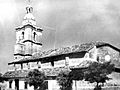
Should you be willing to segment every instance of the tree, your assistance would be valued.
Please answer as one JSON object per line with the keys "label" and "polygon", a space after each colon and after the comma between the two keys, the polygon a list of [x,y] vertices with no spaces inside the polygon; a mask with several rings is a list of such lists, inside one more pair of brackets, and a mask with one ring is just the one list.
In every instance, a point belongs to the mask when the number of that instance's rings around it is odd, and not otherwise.
{"label": "tree", "polygon": [[3,82],[4,81],[2,75],[2,73],[0,73],[0,82]]}
{"label": "tree", "polygon": [[28,77],[27,82],[28,82],[30,86],[34,86],[34,90],[39,89],[37,88],[43,89],[45,82],[46,77],[44,73],[45,72],[40,71],[36,69],[34,69],[34,70],[29,72],[28,75]]}
{"label": "tree", "polygon": [[57,81],[60,86],[60,90],[71,90],[72,88],[72,81],[69,76],[70,72],[70,70],[69,69],[65,70],[67,69],[60,71],[60,72],[57,77]]}
{"label": "tree", "polygon": [[112,73],[114,69],[114,65],[109,62],[101,63],[95,62],[93,63],[86,69],[85,68],[84,75],[85,81],[90,81],[88,82],[92,83],[96,82],[97,83],[95,89],[93,90],[101,90],[101,85],[98,84],[100,83],[104,84],[106,81],[107,80],[111,79],[106,75],[108,75]]}
{"label": "tree", "polygon": [[72,70],[69,74],[70,79],[75,80],[83,80],[84,76],[84,72],[82,71],[85,69],[81,68],[74,68],[76,69],[72,69]]}
{"label": "tree", "polygon": [[72,90],[72,86],[73,82],[71,81],[76,80],[83,80],[84,75],[83,70],[84,69],[73,69],[71,70],[67,68],[67,69],[62,70],[58,75],[57,78],[57,82],[59,83],[60,87],[61,90]]}

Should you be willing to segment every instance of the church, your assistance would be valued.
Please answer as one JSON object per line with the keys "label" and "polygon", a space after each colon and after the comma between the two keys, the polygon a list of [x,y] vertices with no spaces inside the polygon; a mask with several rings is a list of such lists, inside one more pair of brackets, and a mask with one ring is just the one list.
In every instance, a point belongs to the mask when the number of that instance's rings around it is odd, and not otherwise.
{"label": "church", "polygon": [[[26,76],[27,76],[28,72],[34,69],[43,70],[47,76],[48,78],[47,82],[48,88],[47,86],[46,90],[59,90],[59,87],[55,79],[59,72],[66,67],[69,67],[70,69],[77,68],[83,68],[88,67],[91,62],[105,62],[110,61],[115,64],[116,68],[120,68],[120,49],[108,43],[104,42],[94,42],[86,43],[79,45],[74,45],[70,47],[65,47],[53,49],[51,49],[47,51],[41,51],[42,45],[41,41],[43,29],[37,26],[35,18],[32,13],[33,13],[33,7],[29,5],[26,8],[26,13],[23,20],[22,25],[18,27],[15,29],[16,35],[16,42],[14,50],[14,60],[8,63],[8,71],[4,74],[4,78],[6,78],[8,79],[7,84],[7,89],[15,90],[33,90],[33,87],[30,87],[25,80]],[[113,84],[119,84],[120,74],[116,72],[113,72],[111,76],[114,80],[110,82]],[[88,83],[89,82],[81,81],[77,81],[77,88],[81,88],[81,87],[85,88],[86,87],[90,87],[94,86]],[[73,90],[75,90],[75,82],[73,82]]]}

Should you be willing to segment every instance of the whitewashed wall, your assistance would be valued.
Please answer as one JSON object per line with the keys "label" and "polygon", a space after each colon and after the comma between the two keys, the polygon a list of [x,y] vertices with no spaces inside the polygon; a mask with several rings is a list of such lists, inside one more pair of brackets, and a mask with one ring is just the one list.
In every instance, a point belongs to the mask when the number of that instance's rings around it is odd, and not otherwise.
{"label": "whitewashed wall", "polygon": [[34,86],[29,86],[28,84],[28,90],[34,90]]}
{"label": "whitewashed wall", "polygon": [[48,90],[59,90],[59,86],[56,80],[48,80]]}
{"label": "whitewashed wall", "polygon": [[19,89],[24,89],[24,85],[25,87],[24,82],[25,81],[20,81],[19,79]]}
{"label": "whitewashed wall", "polygon": [[14,64],[10,64],[12,65],[8,65],[8,71],[14,71],[15,69],[15,68]]}
{"label": "whitewashed wall", "polygon": [[12,89],[15,89],[15,81],[13,79],[12,84]]}

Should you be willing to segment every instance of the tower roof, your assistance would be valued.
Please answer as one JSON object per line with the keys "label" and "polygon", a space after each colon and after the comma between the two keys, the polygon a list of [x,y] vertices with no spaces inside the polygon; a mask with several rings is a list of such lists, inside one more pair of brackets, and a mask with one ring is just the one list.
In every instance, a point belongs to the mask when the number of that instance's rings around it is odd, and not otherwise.
{"label": "tower roof", "polygon": [[43,31],[41,27],[39,27],[36,25],[36,21],[34,15],[32,14],[33,12],[33,8],[30,4],[30,2],[32,1],[28,0],[29,3],[26,7],[26,13],[23,19],[22,24],[22,25],[16,27],[16,30],[20,30],[26,26],[32,26],[30,27],[35,28],[35,30],[39,31]]}
{"label": "tower roof", "polygon": [[30,5],[29,4],[26,8],[26,13],[23,20],[22,25],[28,25],[26,24],[36,25],[36,24],[35,18],[32,13],[33,11],[33,7]]}

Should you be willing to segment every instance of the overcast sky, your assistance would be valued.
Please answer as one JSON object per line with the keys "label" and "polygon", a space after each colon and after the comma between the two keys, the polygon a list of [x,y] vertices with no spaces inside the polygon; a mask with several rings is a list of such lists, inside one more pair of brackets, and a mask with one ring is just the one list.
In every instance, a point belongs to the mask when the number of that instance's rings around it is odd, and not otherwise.
{"label": "overcast sky", "polygon": [[[42,41],[43,45],[42,51],[47,50],[55,47],[56,48],[74,45],[76,44],[80,44],[85,42],[98,41],[103,41],[108,42],[118,47],[120,47],[120,0],[31,0],[31,5],[32,5],[34,9],[33,14],[36,18],[37,26],[42,27],[44,31],[43,32],[43,37]],[[28,3],[26,0],[0,0],[0,62],[0,72],[4,73],[7,69],[7,63],[11,61],[13,61],[13,55],[15,40],[15,27],[21,25],[24,16],[26,12],[25,8]]]}

